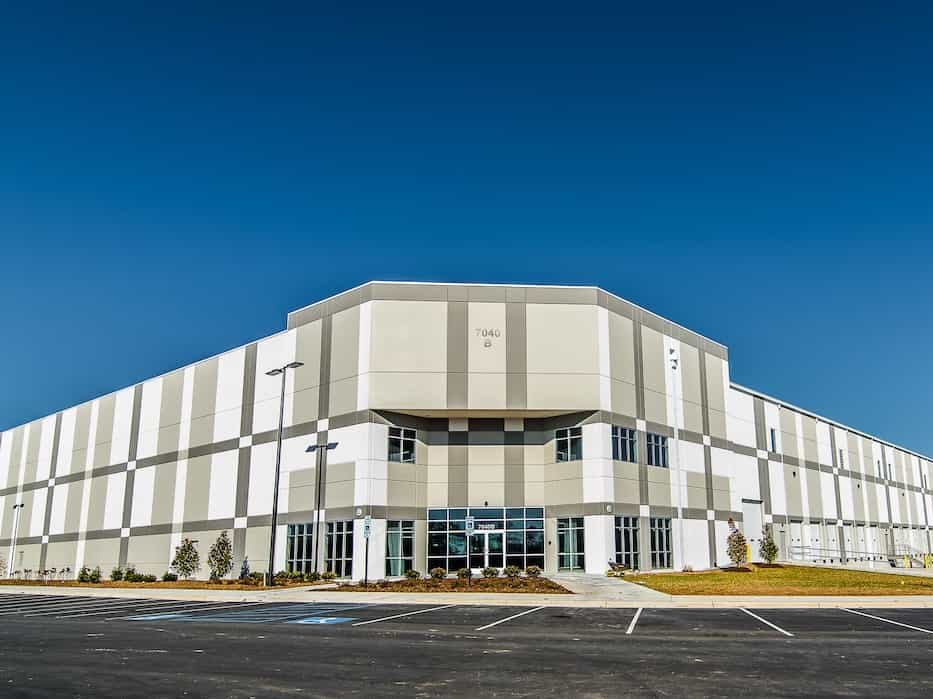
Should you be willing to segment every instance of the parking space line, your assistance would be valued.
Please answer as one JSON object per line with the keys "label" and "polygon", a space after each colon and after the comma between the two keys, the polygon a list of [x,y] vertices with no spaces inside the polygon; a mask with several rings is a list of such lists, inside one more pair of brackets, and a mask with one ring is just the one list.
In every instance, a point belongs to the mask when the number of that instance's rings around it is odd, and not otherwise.
{"label": "parking space line", "polygon": [[394,615],[356,623],[352,626],[358,626],[381,622],[404,617],[450,608],[458,605],[450,604],[427,609],[424,609],[411,612]]}
{"label": "parking space line", "polygon": [[625,633],[627,635],[631,635],[633,632],[641,614],[644,608],[638,608],[632,620]]}
{"label": "parking space line", "polygon": [[[220,609],[226,609],[234,607],[245,608],[269,603],[267,600],[262,602],[244,603],[239,603],[217,607],[211,607],[189,610],[180,609],[179,612],[188,611],[194,612],[209,611]],[[117,617],[107,620],[121,620],[134,619],[132,618],[138,615],[134,615]],[[164,612],[169,613],[174,610],[169,609]]]}
{"label": "parking space line", "polygon": [[793,637],[795,635],[774,624],[744,608],[740,608],[740,612],[741,611],[745,613],[777,631],[789,637]]}
{"label": "parking space line", "polygon": [[542,605],[513,615],[505,618],[477,628],[476,631],[484,630],[523,616],[545,608]]}
{"label": "parking space line", "polygon": [[34,596],[30,595],[13,600],[4,600],[0,601],[0,610],[31,605],[43,602],[55,602],[64,599],[69,599],[69,597],[53,596]]}
{"label": "parking space line", "polygon": [[15,614],[46,608],[51,608],[55,606],[59,606],[63,608],[71,607],[77,605],[86,604],[90,598],[79,598],[67,601],[56,599],[49,600],[39,603],[34,603],[26,605],[22,605],[16,608],[0,611],[0,616]]}
{"label": "parking space line", "polygon": [[923,628],[914,626],[900,622],[851,609],[845,608],[839,608],[843,611],[869,618],[894,625],[921,632],[929,634],[933,634],[933,630]]}
{"label": "parking space line", "polygon": [[122,613],[137,606],[139,602],[122,602],[110,605],[86,607],[78,609],[63,610],[48,612],[33,613],[25,616],[55,616],[56,619],[89,616],[100,614],[106,614],[118,610]]}
{"label": "parking space line", "polygon": [[167,600],[159,601],[142,599],[141,604],[146,606],[141,606],[134,611],[139,612],[144,612],[150,610],[165,610],[166,607],[172,607],[172,611],[194,611],[205,606],[209,606],[211,602],[198,601],[196,602],[186,602],[178,600]]}
{"label": "parking space line", "polygon": [[108,609],[126,606],[137,603],[130,601],[120,601],[110,602],[109,600],[105,602],[95,602],[74,606],[62,607],[58,607],[50,609],[40,608],[41,609],[31,611],[23,616],[29,617],[36,616],[51,616],[96,608],[103,609]]}

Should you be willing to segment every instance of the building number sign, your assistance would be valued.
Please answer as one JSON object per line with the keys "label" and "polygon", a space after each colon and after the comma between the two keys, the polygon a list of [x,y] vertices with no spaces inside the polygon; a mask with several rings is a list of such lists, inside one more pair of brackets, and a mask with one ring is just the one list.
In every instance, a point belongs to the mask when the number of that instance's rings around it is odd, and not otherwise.
{"label": "building number sign", "polygon": [[501,337],[501,332],[499,328],[475,328],[476,337],[482,338],[484,347],[488,348],[492,346],[493,339],[497,339]]}

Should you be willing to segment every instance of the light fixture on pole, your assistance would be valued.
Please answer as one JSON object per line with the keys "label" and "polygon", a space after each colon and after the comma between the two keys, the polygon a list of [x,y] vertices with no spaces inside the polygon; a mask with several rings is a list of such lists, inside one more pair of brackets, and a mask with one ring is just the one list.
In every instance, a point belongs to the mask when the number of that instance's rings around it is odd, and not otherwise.
{"label": "light fixture on pole", "polygon": [[18,527],[21,511],[24,506],[24,503],[13,504],[14,518],[10,554],[10,559],[8,568],[7,577],[11,578],[13,573],[15,556],[16,542],[18,531]]}
{"label": "light fixture on pole", "polygon": [[322,479],[322,473],[325,461],[326,452],[334,449],[338,446],[338,442],[331,442],[323,444],[313,444],[307,447],[306,452],[311,453],[316,453],[317,460],[316,465],[315,512],[313,539],[314,574],[319,573],[319,559],[318,555],[319,547],[321,499]]}
{"label": "light fixture on pole", "polygon": [[286,374],[288,369],[296,369],[304,365],[301,361],[293,361],[279,368],[267,371],[266,375],[272,377],[281,375],[280,406],[276,445],[275,472],[272,505],[272,516],[267,577],[267,585],[274,586],[274,566],[278,505],[278,498],[280,475],[281,454],[285,398]]}

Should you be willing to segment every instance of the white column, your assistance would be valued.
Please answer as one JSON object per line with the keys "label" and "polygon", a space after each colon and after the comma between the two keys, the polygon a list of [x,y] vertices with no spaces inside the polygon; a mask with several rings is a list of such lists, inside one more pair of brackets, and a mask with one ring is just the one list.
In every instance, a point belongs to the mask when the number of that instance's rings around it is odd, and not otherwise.
{"label": "white column", "polygon": [[585,572],[589,574],[604,574],[608,568],[608,560],[614,560],[614,518],[612,514],[603,515],[588,515],[584,517]]}

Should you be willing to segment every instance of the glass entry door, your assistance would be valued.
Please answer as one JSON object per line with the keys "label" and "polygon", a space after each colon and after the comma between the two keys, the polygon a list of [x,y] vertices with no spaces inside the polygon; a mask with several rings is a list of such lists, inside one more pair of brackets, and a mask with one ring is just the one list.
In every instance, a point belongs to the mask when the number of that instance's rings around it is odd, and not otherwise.
{"label": "glass entry door", "polygon": [[584,522],[582,517],[573,517],[569,518],[558,518],[557,523],[558,551],[558,569],[572,571],[584,570]]}
{"label": "glass entry door", "polygon": [[475,532],[470,536],[469,555],[469,564],[471,569],[480,570],[486,567],[502,568],[504,564],[504,548],[503,543],[504,537],[503,532],[486,531],[482,532]]}

